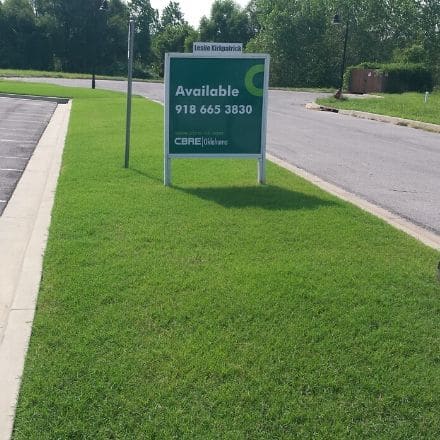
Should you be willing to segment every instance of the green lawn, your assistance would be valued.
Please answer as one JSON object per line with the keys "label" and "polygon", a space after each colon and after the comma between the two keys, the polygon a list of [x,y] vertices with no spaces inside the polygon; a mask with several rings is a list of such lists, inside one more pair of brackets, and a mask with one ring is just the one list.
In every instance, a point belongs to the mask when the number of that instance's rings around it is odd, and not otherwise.
{"label": "green lawn", "polygon": [[[78,79],[91,79],[92,75],[85,73],[73,73],[54,71],[25,70],[19,69],[0,69],[0,77],[32,77],[55,78]],[[126,77],[118,76],[100,75],[96,75],[96,79],[101,79],[102,80],[106,79],[111,80],[126,80]],[[154,79],[136,79],[136,81],[141,81],[156,82],[154,81],[163,82]]]}
{"label": "green lawn", "polygon": [[177,161],[173,166],[174,187],[167,188],[162,185],[162,106],[134,97],[132,162],[129,170],[123,169],[125,96],[99,90],[74,89],[0,81],[0,91],[74,97],[71,121],[53,215],[37,312],[20,395],[14,435],[16,439],[438,439],[440,432],[439,285],[435,273],[439,254],[360,210],[333,197],[284,170],[269,164],[267,186],[256,186],[256,164],[249,161]]}
{"label": "green lawn", "polygon": [[[73,73],[50,71],[24,70],[16,69],[0,69],[0,77],[33,77],[79,79],[91,79],[91,74]],[[334,88],[322,88],[298,87],[294,88],[290,87],[273,87],[270,89],[277,90],[313,92],[327,92],[329,93],[334,92]],[[102,75],[97,75],[95,79],[106,80],[122,80],[126,81],[127,77]],[[163,79],[138,79],[134,78],[135,81],[154,82],[163,82]]]}
{"label": "green lawn", "polygon": [[390,94],[383,95],[383,99],[374,98],[368,99],[357,99],[355,98],[343,100],[338,100],[334,98],[318,99],[317,103],[335,108],[356,110],[414,120],[436,124],[440,124],[440,92],[436,92],[429,95],[428,103],[424,104],[424,94],[418,93]]}

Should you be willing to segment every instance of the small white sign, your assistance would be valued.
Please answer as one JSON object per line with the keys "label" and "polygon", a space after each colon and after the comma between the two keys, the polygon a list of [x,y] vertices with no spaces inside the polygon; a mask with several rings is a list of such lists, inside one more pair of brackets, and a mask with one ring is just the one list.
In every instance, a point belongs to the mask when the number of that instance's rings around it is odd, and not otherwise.
{"label": "small white sign", "polygon": [[243,51],[243,43],[224,43],[202,42],[193,42],[193,55],[199,55],[222,56],[241,55]]}

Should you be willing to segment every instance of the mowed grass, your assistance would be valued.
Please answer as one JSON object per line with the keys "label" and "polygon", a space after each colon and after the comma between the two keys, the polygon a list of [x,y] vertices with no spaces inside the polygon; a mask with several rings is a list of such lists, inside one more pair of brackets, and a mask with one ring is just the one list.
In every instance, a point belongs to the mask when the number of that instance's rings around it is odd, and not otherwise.
{"label": "mowed grass", "polygon": [[[28,70],[22,69],[0,69],[0,77],[32,77],[55,78],[78,79],[92,79],[92,73],[75,73],[55,71]],[[96,79],[119,80],[126,80],[126,77],[122,76],[96,75]],[[136,79],[136,81],[161,82],[163,80],[152,79],[144,80],[146,79]]]}
{"label": "mowed grass", "polygon": [[323,105],[327,105],[334,108],[356,110],[414,120],[436,124],[440,124],[440,92],[431,93],[426,104],[424,102],[424,95],[423,93],[384,94],[382,99],[374,98],[368,99],[360,99],[352,98],[344,100],[339,100],[332,98],[318,99],[317,102]]}
{"label": "mowed grass", "polygon": [[162,106],[135,97],[131,169],[123,169],[125,97],[111,92],[0,82],[0,90],[74,97],[72,115],[55,204],[35,322],[25,369],[14,431],[14,439],[438,439],[440,432],[440,325],[440,287],[435,274],[439,254],[375,218],[331,196],[286,171],[269,164],[267,186],[256,186],[256,164],[252,161],[176,161],[173,165],[174,188],[165,188],[162,183]]}

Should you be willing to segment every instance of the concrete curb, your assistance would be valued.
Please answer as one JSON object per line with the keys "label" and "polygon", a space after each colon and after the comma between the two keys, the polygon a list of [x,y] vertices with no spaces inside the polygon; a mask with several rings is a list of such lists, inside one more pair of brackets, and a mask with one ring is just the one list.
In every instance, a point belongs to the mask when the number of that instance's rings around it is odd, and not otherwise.
{"label": "concrete curb", "polygon": [[13,94],[7,93],[0,93],[0,97],[17,98],[22,99],[35,100],[39,100],[51,102],[55,102],[59,104],[66,104],[69,102],[69,98],[50,97],[34,95]]}
{"label": "concrete curb", "polygon": [[67,132],[71,106],[70,102],[66,105],[58,106],[51,120],[39,142],[15,191],[0,219],[0,247],[2,251],[0,255],[0,434],[0,440],[9,440],[12,434],[15,411],[24,365],[25,358],[30,338],[42,271],[43,255],[45,251],[55,191],[60,170],[65,139]]}
{"label": "concrete curb", "polygon": [[271,154],[267,154],[267,158],[272,162],[292,172],[319,187],[325,191],[342,199],[383,220],[394,227],[404,232],[428,246],[436,250],[440,251],[440,236],[434,233],[416,225],[398,215],[365,200],[351,193],[323,180],[316,176],[287,162],[284,160]]}
{"label": "concrete curb", "polygon": [[401,118],[359,111],[351,110],[338,109],[332,107],[324,106],[314,103],[310,103],[306,104],[306,108],[312,110],[326,111],[359,118],[394,124],[396,125],[419,129],[435,133],[440,133],[440,125],[428,123]]}

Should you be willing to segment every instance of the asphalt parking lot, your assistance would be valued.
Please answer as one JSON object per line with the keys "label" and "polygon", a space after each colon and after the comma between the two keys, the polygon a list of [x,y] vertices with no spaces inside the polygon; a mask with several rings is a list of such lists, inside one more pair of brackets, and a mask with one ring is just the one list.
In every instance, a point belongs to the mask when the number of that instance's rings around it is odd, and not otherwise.
{"label": "asphalt parking lot", "polygon": [[4,97],[0,97],[0,214],[1,216],[18,183],[24,170],[52,116],[58,103],[36,100]]}

